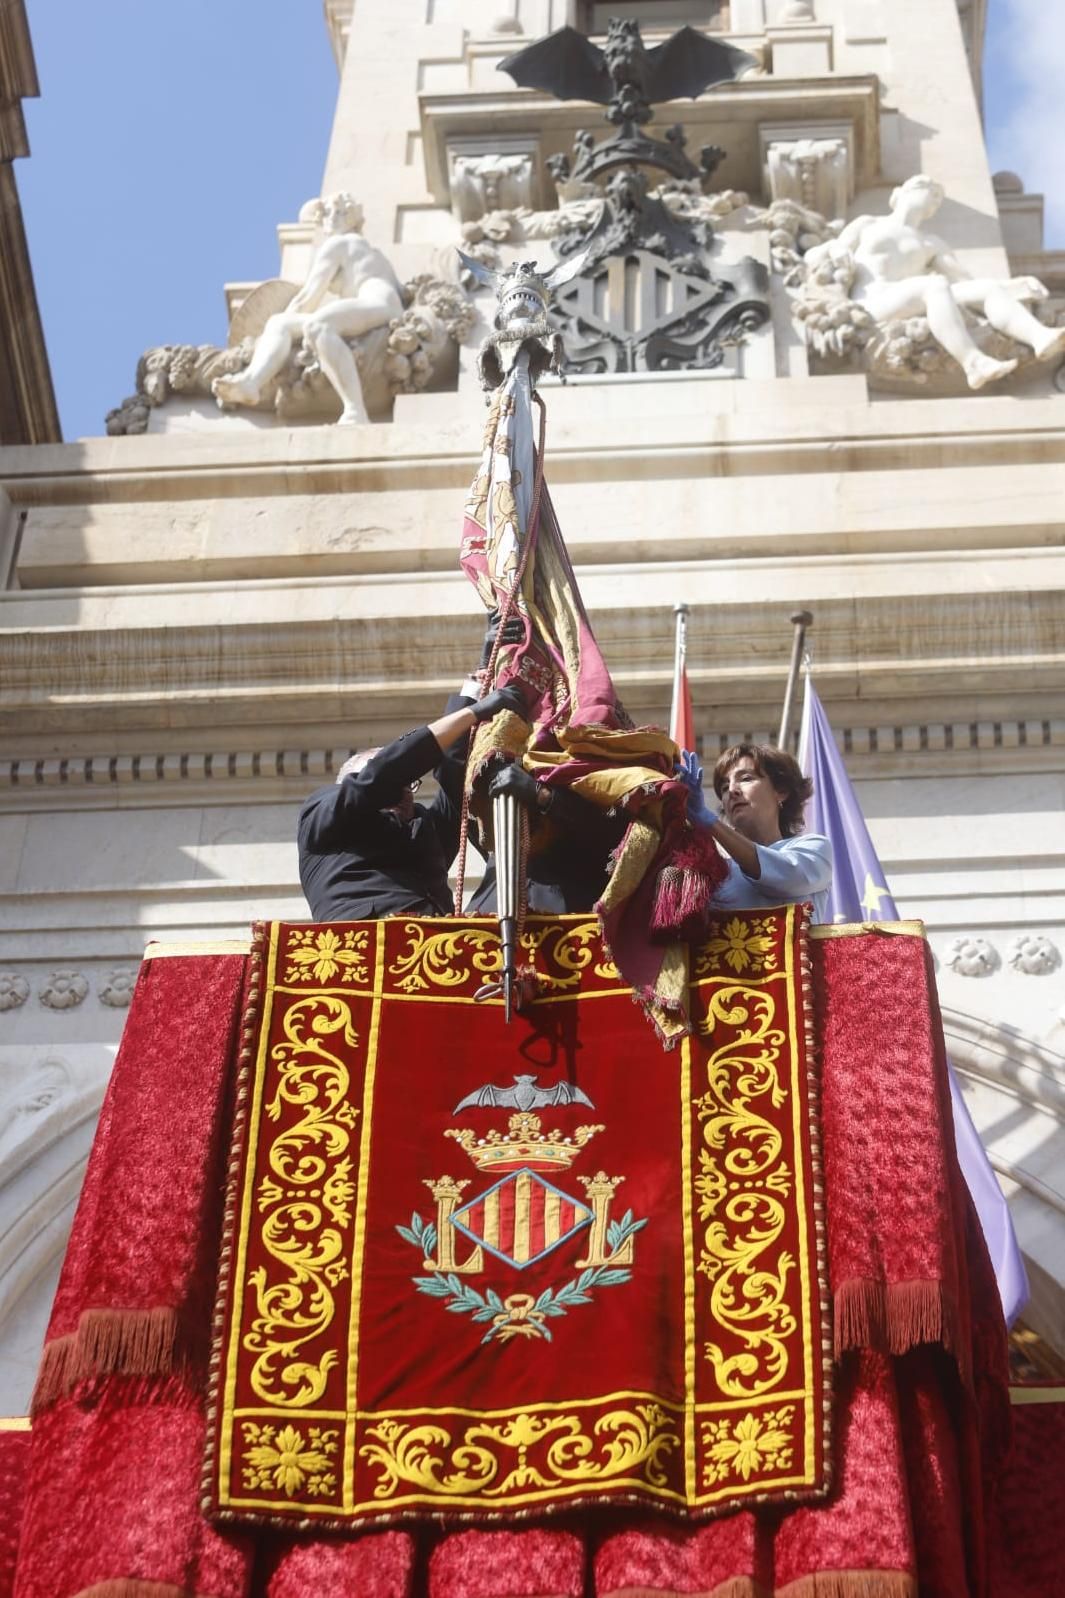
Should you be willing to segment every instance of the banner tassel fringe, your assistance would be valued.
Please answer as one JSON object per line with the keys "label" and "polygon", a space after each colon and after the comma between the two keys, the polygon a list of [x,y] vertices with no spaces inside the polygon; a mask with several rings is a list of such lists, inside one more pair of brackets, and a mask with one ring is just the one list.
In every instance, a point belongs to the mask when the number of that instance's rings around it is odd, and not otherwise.
{"label": "banner tassel fringe", "polygon": [[179,1330],[177,1311],[171,1308],[155,1308],[148,1310],[86,1310],[81,1316],[75,1332],[46,1343],[31,1404],[31,1415],[69,1393],[83,1381],[104,1375],[160,1376],[173,1370]]}

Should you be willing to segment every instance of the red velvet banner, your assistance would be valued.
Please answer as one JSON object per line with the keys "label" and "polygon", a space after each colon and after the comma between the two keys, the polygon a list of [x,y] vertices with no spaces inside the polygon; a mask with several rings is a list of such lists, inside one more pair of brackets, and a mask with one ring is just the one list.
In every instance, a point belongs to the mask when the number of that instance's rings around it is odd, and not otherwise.
{"label": "red velvet banner", "polygon": [[703,1517],[744,1503],[815,1498],[828,1488],[826,1367],[830,1360],[815,1095],[807,1043],[813,1027],[804,909],[724,917],[693,956],[690,993],[694,1028],[678,1060],[665,1057],[587,918],[529,918],[523,950],[538,974],[538,1000],[507,1026],[500,1001],[476,1003],[474,993],[499,964],[498,934],[483,922],[407,921],[267,928],[253,973],[226,1230],[209,1487],[219,1517],[332,1526],[433,1515],[467,1520],[619,1500]]}
{"label": "red velvet banner", "polygon": [[[200,1506],[206,1376],[205,1315],[217,1264],[247,959],[232,947],[152,950],[137,984],[68,1248],[42,1365],[33,1434],[15,1433],[0,1456],[8,1576],[19,1500],[23,1503],[15,1598],[319,1598],[324,1592],[372,1598],[664,1598],[710,1594],[720,1598],[1064,1598],[1059,1458],[1065,1405],[1014,1409],[1014,1456],[1005,1462],[1004,1335],[991,1268],[956,1168],[934,987],[919,926],[882,928],[813,928],[811,942],[820,1062],[830,1288],[846,1323],[835,1372],[832,1489],[823,1501],[791,1508],[770,1503],[691,1525],[635,1506],[561,1512],[539,1526],[513,1510],[505,1527],[436,1528],[430,1523],[344,1534],[207,1524]],[[600,1105],[540,1110],[547,1131],[604,1123],[557,1185],[581,1200],[576,1174],[625,1173],[611,1218],[648,1213],[625,1194],[631,1174],[606,1156],[613,1118]],[[634,1116],[643,1077],[678,1079],[682,1058],[653,1049],[650,1058],[620,1050],[611,1063]],[[505,1073],[489,1051],[477,1080],[501,1082],[546,1072],[552,1041],[581,1060],[574,1031],[549,1027],[526,1061]],[[567,1319],[574,1328],[635,1289],[647,1227],[634,1236],[634,1282],[615,1284],[551,1321],[553,1358]],[[422,1296],[438,1327],[468,1334],[474,1360],[486,1326]],[[415,1296],[413,1247],[396,1233],[395,1292]],[[402,1212],[385,1229],[436,1209],[414,1170]],[[457,1141],[434,1144],[457,1163],[433,1163],[427,1175],[475,1173]],[[503,1126],[503,1111],[476,1107],[436,1125]],[[533,1335],[518,1334],[492,1351],[523,1362]],[[699,1272],[695,1309],[703,1313],[711,1279]],[[430,1040],[445,1055],[449,1039],[436,1024]],[[713,1156],[743,1148],[731,1135]]]}

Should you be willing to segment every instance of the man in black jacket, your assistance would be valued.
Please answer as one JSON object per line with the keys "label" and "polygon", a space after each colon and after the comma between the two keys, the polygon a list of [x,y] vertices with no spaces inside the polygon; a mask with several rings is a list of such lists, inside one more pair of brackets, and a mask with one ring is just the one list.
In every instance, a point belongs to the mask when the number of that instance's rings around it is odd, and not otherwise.
{"label": "man in black jacket", "polygon": [[[507,709],[524,716],[527,710],[520,689],[510,685],[472,703],[461,697],[452,698],[442,718],[405,734],[385,747],[356,755],[342,767],[334,784],[312,793],[301,809],[298,827],[299,865],[302,886],[315,921],[374,919],[397,914],[432,916],[448,914],[452,908],[447,874],[458,845],[464,763],[446,755],[477,724]],[[422,776],[433,770],[441,789],[429,806],[416,805],[413,796]]]}

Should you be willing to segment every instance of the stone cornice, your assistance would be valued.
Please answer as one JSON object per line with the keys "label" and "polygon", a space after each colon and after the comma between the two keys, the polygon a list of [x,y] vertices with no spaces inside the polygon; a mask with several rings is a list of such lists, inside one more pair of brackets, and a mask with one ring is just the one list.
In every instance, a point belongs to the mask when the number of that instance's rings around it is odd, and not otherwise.
{"label": "stone cornice", "polygon": [[27,156],[29,149],[21,106],[21,99],[38,96],[39,88],[24,0],[5,0],[0,6],[0,161],[8,161]]}
{"label": "stone cornice", "polygon": [[[652,409],[602,420],[596,416],[593,395],[610,384],[572,383],[560,390],[544,382],[552,481],[571,478],[594,467],[641,476],[658,467],[683,475],[840,471],[1065,461],[1065,397],[1056,394],[1019,403],[1010,396],[869,402],[863,377],[844,377],[723,384],[697,377],[680,379],[691,408],[656,417]],[[67,445],[0,448],[0,483],[17,505],[171,500],[219,495],[361,492],[443,486],[468,487],[484,412],[478,395],[417,395],[403,412],[408,421],[354,428],[310,427],[249,435],[98,438]],[[825,422],[831,421],[834,436],[826,443]]]}
{"label": "stone cornice", "polygon": [[[297,747],[199,751],[166,749],[159,752],[0,756],[0,813],[113,807],[131,802],[138,807],[275,802],[296,803],[317,784],[328,784],[353,747],[347,742],[328,748]],[[910,777],[955,776],[1058,768],[1065,748],[1065,718],[1054,720],[1012,720],[879,726],[841,724],[835,733],[855,779],[898,776],[902,767]],[[769,727],[734,726],[703,739],[703,757],[712,761],[717,750],[750,736],[757,741],[771,741]]]}
{"label": "stone cornice", "polygon": [[[655,109],[660,123],[682,123],[693,149],[707,142],[722,144],[729,153],[714,179],[723,187],[740,188],[758,195],[762,180],[758,127],[765,122],[847,121],[853,126],[857,188],[874,184],[879,168],[879,84],[875,75],[796,79],[756,76],[716,86],[697,101],[677,101]],[[439,205],[449,204],[448,140],[486,135],[536,133],[541,157],[570,152],[576,131],[597,123],[601,112],[584,102],[556,100],[539,91],[498,88],[490,91],[443,94],[422,93],[419,97],[428,187]]]}
{"label": "stone cornice", "polygon": [[[0,596],[0,737],[10,750],[31,726],[37,736],[78,734],[88,717],[98,733],[170,728],[409,725],[424,719],[471,667],[480,626],[465,579],[455,572],[340,584],[329,581],[188,586],[182,591],[104,589]],[[867,592],[834,561],[803,563],[802,596],[817,615],[816,647],[828,695],[843,707],[857,699],[878,705],[877,720],[914,719],[915,702],[952,723],[998,715],[1056,720],[1065,708],[1065,640],[1061,627],[1065,550],[1039,556],[1063,568],[1057,582],[1040,592],[1020,587],[1016,552],[968,563],[956,556],[934,564],[915,556],[880,563],[877,592]],[[666,699],[672,659],[673,605],[680,591],[689,601],[689,672],[696,701],[726,714],[730,704],[762,721],[757,707],[779,703],[797,575],[770,562],[699,562],[592,568],[581,576],[584,596],[623,697],[636,714]]]}

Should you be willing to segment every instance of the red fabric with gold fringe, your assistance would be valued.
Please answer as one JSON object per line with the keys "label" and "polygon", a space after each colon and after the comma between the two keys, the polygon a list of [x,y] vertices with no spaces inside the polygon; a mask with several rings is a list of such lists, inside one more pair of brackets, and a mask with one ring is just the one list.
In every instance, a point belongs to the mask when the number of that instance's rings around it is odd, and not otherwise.
{"label": "red fabric with gold fringe", "polygon": [[[854,1280],[875,1285],[882,1308],[855,1321],[850,1335],[887,1346],[842,1350],[836,1375],[833,1490],[820,1505],[744,1509],[695,1527],[631,1508],[565,1512],[545,1523],[445,1532],[426,1525],[343,1536],[207,1526],[198,1507],[206,1377],[203,1362],[204,1257],[218,1250],[223,1166],[245,962],[231,957],[149,961],[136,994],[64,1268],[52,1336],[75,1337],[85,1311],[173,1312],[177,1332],[154,1372],[138,1373],[144,1346],[135,1336],[102,1349],[84,1338],[78,1360],[48,1351],[27,1473],[23,1433],[18,1448],[25,1504],[15,1598],[170,1598],[318,1598],[322,1592],[384,1598],[624,1598],[708,1594],[720,1598],[910,1598],[1027,1598],[1059,1598],[1061,1561],[1022,1519],[1028,1497],[1038,1504],[1042,1529],[1060,1526],[1065,1508],[1050,1490],[1063,1479],[1036,1433],[1053,1434],[1053,1411],[1025,1412],[1022,1478],[1002,1470],[1004,1338],[979,1230],[957,1225],[957,1183],[935,1029],[914,1022],[933,1000],[918,938],[822,929],[810,950],[820,1006],[829,1261],[835,1293]],[[898,1308],[892,1286],[929,1283],[925,1300],[945,1306],[938,1323]],[[996,1536],[989,1479],[998,1473],[1013,1540]],[[674,1075],[681,1059],[655,1052],[654,1072]],[[186,1171],[175,1170],[174,1150],[190,1161]],[[505,1079],[487,1060],[484,1080]],[[570,1319],[597,1311],[575,1306]]]}
{"label": "red fabric with gold fringe", "polygon": [[239,1141],[228,1200],[214,1405],[218,1417],[208,1488],[220,1517],[331,1526],[415,1518],[482,1519],[614,1501],[702,1516],[746,1502],[806,1500],[826,1490],[829,1338],[817,1153],[816,1092],[807,1064],[813,1028],[803,908],[731,919],[696,952],[689,993],[694,1029],[677,1069],[665,1065],[591,919],[528,917],[522,947],[539,999],[507,1025],[500,1002],[476,1003],[475,992],[500,961],[499,933],[482,922],[392,920],[326,928],[272,927],[262,955],[261,997],[248,1012],[255,1032],[238,1088]]}

